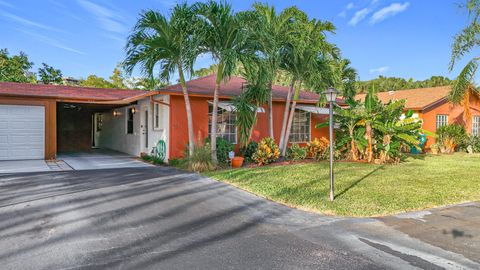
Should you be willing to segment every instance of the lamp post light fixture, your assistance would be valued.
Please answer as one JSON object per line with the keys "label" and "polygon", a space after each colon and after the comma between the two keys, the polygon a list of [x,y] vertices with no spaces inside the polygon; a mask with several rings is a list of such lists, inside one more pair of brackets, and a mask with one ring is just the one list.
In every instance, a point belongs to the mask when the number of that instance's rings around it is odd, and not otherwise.
{"label": "lamp post light fixture", "polygon": [[336,98],[338,94],[338,92],[335,88],[331,87],[324,92],[327,102],[329,102],[329,132],[330,154],[330,201],[334,201],[334,183],[333,162],[334,155],[333,142],[334,138],[333,137],[333,129],[334,125],[333,120],[333,108],[335,101],[336,103]]}

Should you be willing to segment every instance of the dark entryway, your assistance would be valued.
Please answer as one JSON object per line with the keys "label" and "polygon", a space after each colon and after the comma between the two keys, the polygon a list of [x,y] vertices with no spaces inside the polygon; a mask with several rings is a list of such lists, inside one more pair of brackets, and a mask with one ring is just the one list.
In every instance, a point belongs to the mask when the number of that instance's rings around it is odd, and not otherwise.
{"label": "dark entryway", "polygon": [[57,149],[58,153],[67,152],[86,151],[90,151],[95,145],[94,139],[95,137],[94,133],[95,127],[93,127],[94,121],[94,116],[99,113],[107,112],[116,107],[113,105],[91,104],[69,103],[57,103]]}

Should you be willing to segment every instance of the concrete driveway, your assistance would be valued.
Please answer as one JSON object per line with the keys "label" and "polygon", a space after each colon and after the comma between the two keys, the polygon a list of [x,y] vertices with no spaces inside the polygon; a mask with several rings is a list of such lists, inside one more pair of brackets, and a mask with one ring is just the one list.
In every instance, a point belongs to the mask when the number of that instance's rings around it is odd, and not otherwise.
{"label": "concrete driveway", "polygon": [[21,173],[44,172],[58,171],[79,170],[113,169],[116,168],[134,168],[153,167],[153,165],[144,162],[133,156],[115,151],[103,149],[92,149],[91,151],[85,152],[62,153],[57,156],[57,160],[45,161],[47,160],[24,160],[0,161],[0,174]]}
{"label": "concrete driveway", "polygon": [[102,169],[125,168],[132,168],[153,167],[153,165],[144,162],[140,160],[136,157],[123,153],[111,150],[103,149],[93,149],[90,151],[84,152],[60,153],[56,159],[61,160],[67,164],[75,170],[89,170]]}
{"label": "concrete driveway", "polygon": [[[432,211],[428,214],[417,214],[410,217],[390,217],[386,220],[370,219],[334,218],[296,210],[262,199],[219,182],[166,167],[132,168],[21,174],[0,176],[0,259],[1,269],[268,269],[479,269],[479,238],[478,219],[466,220],[463,225],[464,236],[469,235],[468,253],[458,242],[455,247],[409,233],[407,221],[424,219],[426,225],[418,230],[434,232],[449,224],[446,220],[436,224],[435,219],[428,220],[426,216],[438,216],[451,208]],[[480,216],[480,207],[475,203],[468,215]],[[456,211],[458,217],[464,209],[460,207]],[[439,234],[446,238],[454,235]]]}

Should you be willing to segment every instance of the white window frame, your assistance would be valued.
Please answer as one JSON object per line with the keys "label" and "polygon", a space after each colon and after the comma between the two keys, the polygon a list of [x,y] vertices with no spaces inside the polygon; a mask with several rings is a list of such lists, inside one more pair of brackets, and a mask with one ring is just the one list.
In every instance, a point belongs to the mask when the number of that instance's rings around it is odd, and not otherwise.
{"label": "white window frame", "polygon": [[155,103],[153,105],[153,115],[152,119],[153,123],[153,130],[159,130],[161,129],[160,125],[162,121],[161,120],[161,104]]}
{"label": "white window frame", "polygon": [[[309,112],[301,110],[296,109],[294,113],[294,117],[292,123],[291,130],[290,128],[289,142],[292,143],[305,143],[311,141],[311,120],[312,122],[311,112]],[[308,134],[307,132],[301,133],[303,132],[295,133],[293,132],[300,123],[301,122],[297,120],[300,114],[303,114],[308,115],[308,126],[305,126],[306,130],[308,127]],[[306,135],[308,136],[307,140],[302,141],[294,140],[295,136],[297,136],[297,138],[302,137],[304,137]],[[298,128],[301,129],[301,127]]]}
{"label": "white window frame", "polygon": [[449,124],[449,115],[447,114],[437,114],[436,117],[436,129],[438,130],[440,127],[445,126]]}
{"label": "white window frame", "polygon": [[[128,107],[126,108],[125,119],[125,131],[127,135],[131,135],[135,134],[135,128],[134,124],[135,120],[135,113],[132,112],[133,111],[131,110],[135,108],[133,107]],[[130,134],[128,130],[129,116],[129,115],[131,111],[132,113],[132,131]]]}
{"label": "white window frame", "polygon": [[480,136],[480,116],[476,115],[472,117],[472,135],[476,136]]}
{"label": "white window frame", "polygon": [[[233,111],[228,111],[222,108],[218,107],[217,122],[217,128],[222,124],[222,115],[225,114],[229,114],[228,119],[226,124],[228,127],[229,131],[233,130],[233,134],[232,132],[220,132],[217,130],[217,138],[221,138],[224,139],[233,144],[237,144],[238,140],[238,133],[236,125],[236,113]],[[211,134],[211,121],[213,110],[213,105],[209,103],[208,106],[208,135],[210,138]],[[233,137],[234,139],[233,140],[229,139],[229,138]]]}

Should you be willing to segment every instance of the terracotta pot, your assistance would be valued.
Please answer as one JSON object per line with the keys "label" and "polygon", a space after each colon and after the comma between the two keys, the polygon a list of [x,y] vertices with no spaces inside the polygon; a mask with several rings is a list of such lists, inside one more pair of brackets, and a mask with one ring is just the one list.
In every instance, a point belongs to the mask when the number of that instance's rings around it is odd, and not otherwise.
{"label": "terracotta pot", "polygon": [[231,162],[232,166],[232,168],[240,168],[243,164],[244,158],[242,157],[234,157]]}

